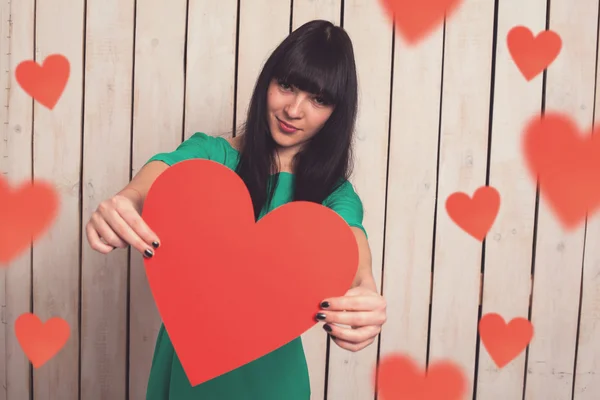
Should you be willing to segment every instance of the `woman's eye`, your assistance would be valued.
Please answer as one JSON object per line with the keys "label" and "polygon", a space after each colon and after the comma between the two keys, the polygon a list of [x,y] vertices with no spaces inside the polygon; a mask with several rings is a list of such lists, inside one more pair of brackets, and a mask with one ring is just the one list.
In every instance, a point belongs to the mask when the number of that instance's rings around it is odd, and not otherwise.
{"label": "woman's eye", "polygon": [[314,97],[314,101],[319,105],[328,105],[323,97],[316,96],[318,97]]}
{"label": "woman's eye", "polygon": [[287,90],[291,88],[290,85],[289,85],[285,82],[280,81],[279,84],[282,89]]}

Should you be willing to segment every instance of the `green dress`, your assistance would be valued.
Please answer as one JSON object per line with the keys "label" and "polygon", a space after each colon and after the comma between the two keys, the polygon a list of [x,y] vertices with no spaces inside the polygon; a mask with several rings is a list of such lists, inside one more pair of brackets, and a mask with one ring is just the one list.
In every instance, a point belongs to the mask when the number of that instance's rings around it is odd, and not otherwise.
{"label": "green dress", "polygon": [[[160,325],[147,388],[147,400],[280,400],[308,400],[310,396],[310,387],[309,376],[301,336],[276,350],[250,363],[195,387],[191,386],[165,329],[164,325]],[[147,162],[160,160],[169,165],[188,159],[197,158],[213,160],[235,171],[240,154],[224,138],[209,136],[199,131],[178,146],[174,152],[156,154]],[[362,224],[363,214],[362,204],[349,181],[346,181],[322,203],[337,212],[350,226],[358,227],[364,231]],[[280,172],[277,186],[270,209],[261,211],[260,218],[273,209],[290,201],[293,187],[293,174]]]}

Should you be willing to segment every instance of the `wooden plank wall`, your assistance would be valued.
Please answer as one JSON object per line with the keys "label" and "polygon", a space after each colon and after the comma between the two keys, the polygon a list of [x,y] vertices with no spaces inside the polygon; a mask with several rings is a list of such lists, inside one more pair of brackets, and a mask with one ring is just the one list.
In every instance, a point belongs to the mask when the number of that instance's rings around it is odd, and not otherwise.
{"label": "wooden plank wall", "polygon": [[[588,400],[600,398],[600,249],[600,215],[593,216],[575,232],[565,234],[528,177],[519,151],[523,124],[534,114],[550,110],[569,113],[582,129],[591,129],[600,97],[596,92],[599,0],[501,0],[467,0],[450,19],[416,47],[407,46],[374,0],[0,0],[0,130],[0,172],[13,184],[32,177],[54,181],[61,195],[61,213],[48,235],[0,272],[0,400],[43,399],[145,399],[146,384],[160,320],[147,283],[140,254],[122,250],[103,256],[89,249],[83,227],[99,202],[120,190],[154,153],[171,150],[196,131],[229,136],[242,123],[257,74],[270,51],[292,30],[312,19],[326,19],[344,27],[353,40],[360,83],[360,111],[357,129],[354,183],[364,203],[375,277],[388,302],[388,321],[377,343],[358,353],[345,352],[329,341],[319,325],[303,335],[311,376],[312,400],[364,400],[377,398],[370,377],[378,359],[394,352],[407,353],[423,366],[445,357],[455,360],[469,376],[468,399]],[[43,319],[58,315],[70,322],[71,338],[60,353],[40,370],[32,370],[14,335],[14,322],[21,313],[32,311]],[[525,317],[533,321],[536,336],[526,352],[500,371],[479,342],[477,320],[487,312],[498,312],[506,318]],[[471,193],[481,185],[494,185],[502,194],[501,210],[484,244],[474,241],[449,220],[444,199],[456,190]],[[59,103],[52,112],[31,100],[13,79],[18,62],[34,58],[39,62],[52,53],[63,53],[71,62],[71,78]],[[514,25],[525,25],[535,33],[548,28],[559,32],[564,44],[560,55],[545,73],[527,83],[515,66],[506,47],[506,35]]]}

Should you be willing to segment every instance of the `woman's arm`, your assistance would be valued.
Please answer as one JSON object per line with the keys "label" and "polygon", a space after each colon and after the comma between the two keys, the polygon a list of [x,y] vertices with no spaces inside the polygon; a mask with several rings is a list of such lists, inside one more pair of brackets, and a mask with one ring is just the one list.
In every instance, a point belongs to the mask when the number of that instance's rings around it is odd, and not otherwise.
{"label": "woman's arm", "polygon": [[161,161],[150,161],[149,163],[145,164],[125,187],[117,194],[126,197],[134,203],[139,212],[142,207],[148,192],[153,183],[161,173],[165,171],[169,166],[165,163]]}
{"label": "woman's arm", "polygon": [[359,253],[359,260],[358,269],[354,280],[352,284],[352,288],[359,287],[363,287],[376,292],[377,288],[372,271],[372,258],[369,244],[365,233],[359,228],[355,227],[351,227],[357,242]]}

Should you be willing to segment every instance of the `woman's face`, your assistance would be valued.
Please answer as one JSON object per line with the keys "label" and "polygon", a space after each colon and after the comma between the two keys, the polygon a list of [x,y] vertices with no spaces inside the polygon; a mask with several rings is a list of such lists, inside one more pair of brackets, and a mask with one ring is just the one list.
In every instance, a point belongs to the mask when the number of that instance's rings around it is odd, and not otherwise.
{"label": "woman's face", "polygon": [[322,127],[333,112],[334,106],[323,104],[323,99],[318,96],[303,91],[273,79],[268,87],[267,108],[270,131],[275,142],[281,147],[288,149],[300,149],[302,145],[311,139]]}

